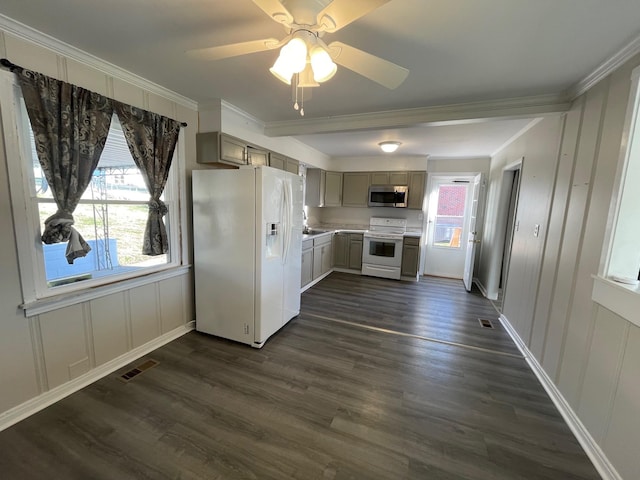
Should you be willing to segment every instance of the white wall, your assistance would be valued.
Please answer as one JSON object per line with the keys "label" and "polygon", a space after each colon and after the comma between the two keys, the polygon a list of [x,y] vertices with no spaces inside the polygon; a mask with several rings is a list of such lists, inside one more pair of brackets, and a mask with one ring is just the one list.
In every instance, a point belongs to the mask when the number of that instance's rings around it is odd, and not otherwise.
{"label": "white wall", "polygon": [[[520,228],[515,234],[502,314],[534,357],[531,363],[541,365],[542,372],[585,427],[597,445],[592,451],[602,450],[610,463],[624,479],[637,478],[640,471],[640,457],[637,453],[640,442],[640,389],[638,379],[640,360],[640,328],[592,301],[593,276],[598,273],[604,242],[609,209],[622,139],[622,132],[630,85],[631,70],[640,63],[640,56],[636,56],[575,101],[571,110],[562,118],[545,118],[496,155],[492,162],[485,239],[481,256],[481,281],[489,283],[489,275],[495,270],[498,245],[487,240],[498,234],[498,222],[494,214],[503,166],[519,158],[524,158],[518,217]],[[536,238],[532,233],[534,224],[541,224],[541,235]]]}
{"label": "white wall", "polygon": [[366,157],[331,157],[327,170],[342,172],[385,171],[427,171],[428,156],[407,156],[391,154]]}
{"label": "white wall", "polygon": [[[118,359],[125,359],[128,354],[139,356],[146,346],[158,344],[186,331],[192,318],[192,279],[188,269],[181,269],[178,275],[160,279],[107,295],[26,318],[19,306],[22,301],[7,172],[8,162],[19,161],[15,158],[6,158],[4,145],[0,145],[0,241],[3,247],[0,251],[0,366],[0,429],[13,422],[39,403],[49,401],[61,392],[68,391],[69,386],[117,364]],[[195,108],[173,95],[150,83],[148,89],[143,88],[144,80],[137,78],[130,81],[122,77],[119,71],[112,74],[88,66],[81,61],[82,54],[62,45],[55,46],[55,52],[0,29],[0,55],[17,64],[81,86],[108,96],[189,123],[184,130],[187,176],[195,164],[195,133],[198,119]],[[183,219],[182,243],[188,245],[190,223],[185,215]],[[189,262],[190,250],[184,246],[185,262]],[[0,131],[0,144],[5,136]]]}

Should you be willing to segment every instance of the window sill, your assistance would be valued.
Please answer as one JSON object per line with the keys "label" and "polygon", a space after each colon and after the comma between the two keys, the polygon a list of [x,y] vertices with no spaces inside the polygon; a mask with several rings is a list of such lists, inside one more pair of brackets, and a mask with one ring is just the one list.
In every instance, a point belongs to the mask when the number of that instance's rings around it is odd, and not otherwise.
{"label": "window sill", "polygon": [[141,276],[131,279],[119,281],[109,284],[97,286],[80,291],[36,300],[19,306],[24,312],[26,317],[30,317],[91,300],[163,280],[188,273],[191,267],[190,265],[185,265]]}
{"label": "window sill", "polygon": [[640,296],[640,289],[636,286],[631,286],[619,283],[609,279],[594,275],[594,284],[592,294],[592,300],[637,326],[640,326]]}

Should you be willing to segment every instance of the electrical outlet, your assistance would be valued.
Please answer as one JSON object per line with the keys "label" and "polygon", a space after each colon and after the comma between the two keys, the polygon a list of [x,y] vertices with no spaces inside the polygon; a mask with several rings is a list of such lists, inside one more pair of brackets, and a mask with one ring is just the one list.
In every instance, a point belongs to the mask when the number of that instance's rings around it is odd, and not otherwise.
{"label": "electrical outlet", "polygon": [[540,226],[539,224],[535,224],[533,233],[535,238],[539,236]]}

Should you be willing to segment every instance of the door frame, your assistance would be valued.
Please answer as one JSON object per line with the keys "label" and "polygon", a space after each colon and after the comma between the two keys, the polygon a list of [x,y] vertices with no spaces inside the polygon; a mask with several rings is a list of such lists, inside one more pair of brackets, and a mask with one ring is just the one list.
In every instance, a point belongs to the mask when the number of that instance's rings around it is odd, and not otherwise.
{"label": "door frame", "polygon": [[[424,233],[423,248],[424,254],[421,259],[421,270],[426,276],[428,259],[427,256],[427,250],[432,227],[432,223],[430,223],[430,219],[431,209],[435,207],[432,202],[431,194],[434,187],[434,183],[440,180],[450,179],[451,181],[460,180],[468,181],[468,185],[472,185],[475,177],[483,172],[439,172],[428,175],[426,194],[427,199],[424,217]],[[467,203],[465,207],[465,216],[468,214],[471,206],[470,191],[468,191],[467,199]],[[461,237],[465,244],[465,255],[466,253],[466,239],[465,230]],[[485,218],[483,214],[479,220],[481,226]],[[465,229],[468,229],[468,219],[465,218]],[[485,194],[481,189],[481,195]],[[483,200],[481,203],[484,204]]]}
{"label": "door frame", "polygon": [[[524,165],[524,157],[521,157],[502,168],[501,182],[496,215],[496,247],[495,254],[492,259],[492,263],[489,268],[490,274],[487,280],[486,290],[486,297],[492,300],[498,300],[500,287],[500,279],[503,270],[508,273],[510,257],[510,252],[505,252],[505,246],[507,233],[510,229],[512,235],[517,230],[516,219],[517,209],[520,193],[520,187],[522,182]],[[517,190],[517,196],[515,199],[516,209],[511,219],[509,218],[509,207],[514,186],[513,178],[514,180],[515,171],[519,171],[518,183],[515,187]],[[504,278],[502,283],[506,286],[506,278]],[[504,299],[505,290],[501,293]]]}

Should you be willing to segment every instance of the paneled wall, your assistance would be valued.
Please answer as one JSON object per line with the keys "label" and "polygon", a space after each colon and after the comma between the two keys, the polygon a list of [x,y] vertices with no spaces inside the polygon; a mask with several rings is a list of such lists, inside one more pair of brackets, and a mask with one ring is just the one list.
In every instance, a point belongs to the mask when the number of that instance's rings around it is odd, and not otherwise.
{"label": "paneled wall", "polygon": [[[182,268],[173,276],[168,275],[146,282],[136,282],[134,287],[27,318],[19,307],[22,301],[18,263],[7,173],[8,162],[19,161],[14,158],[5,158],[3,141],[4,135],[0,135],[0,288],[0,426],[7,423],[15,412],[36,404],[42,398],[66,386],[122,359],[143,351],[146,346],[156,345],[188,330],[193,319],[191,274],[188,268]],[[52,44],[52,49],[25,40],[25,36],[0,29],[0,55],[17,64],[84,87],[111,97],[188,123],[189,127],[183,129],[183,153],[185,174],[181,185],[181,237],[184,266],[190,262],[189,235],[190,223],[190,173],[195,163],[195,136],[198,120],[195,104],[158,86],[72,50],[69,46]]]}
{"label": "paneled wall", "polygon": [[[609,211],[621,144],[632,70],[640,63],[640,56],[636,56],[574,101],[570,111],[561,118],[545,118],[493,158],[487,223],[488,237],[497,236],[499,223],[495,213],[503,166],[520,158],[524,158],[518,215],[519,230],[515,232],[512,255],[504,297],[503,315],[534,358],[531,362],[551,384],[552,388],[586,429],[594,443],[592,452],[604,452],[604,466],[613,467],[623,479],[636,479],[640,470],[640,458],[637,454],[640,441],[640,383],[637,376],[640,363],[640,329],[632,323],[592,301],[593,276],[598,273],[603,251]],[[481,261],[482,281],[489,283],[498,247],[485,238]],[[534,224],[541,224],[540,236],[534,237],[533,231]],[[613,472],[608,478],[617,478]]]}

